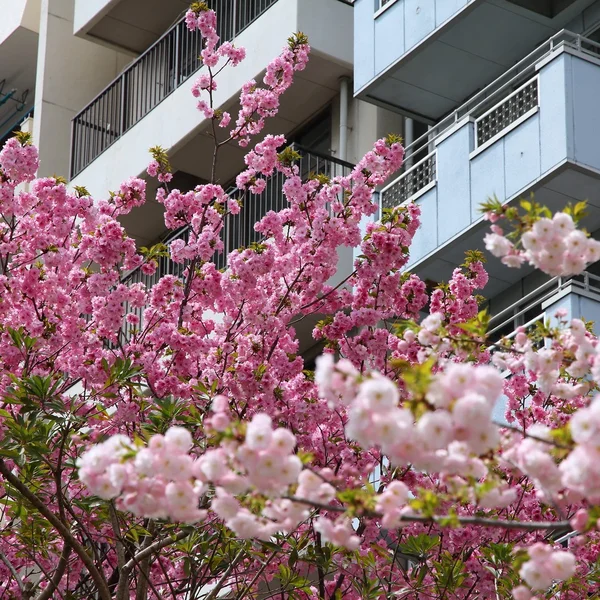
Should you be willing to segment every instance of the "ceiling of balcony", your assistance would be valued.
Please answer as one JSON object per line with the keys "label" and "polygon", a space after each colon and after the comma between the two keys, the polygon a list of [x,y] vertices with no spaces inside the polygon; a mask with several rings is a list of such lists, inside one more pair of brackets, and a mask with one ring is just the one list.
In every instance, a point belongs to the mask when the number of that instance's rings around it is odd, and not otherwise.
{"label": "ceiling of balcony", "polygon": [[473,3],[421,41],[419,45],[410,50],[361,92],[360,96],[430,123],[436,122],[495,79],[558,31],[564,28],[590,4],[594,0],[482,0]]}
{"label": "ceiling of balcony", "polygon": [[[483,237],[489,230],[489,222],[482,221],[445,246],[441,246],[432,254],[411,269],[423,278],[437,282],[448,281],[455,267],[463,262],[466,251],[475,249],[483,251],[487,259],[486,268],[490,276],[489,282],[482,294],[487,298],[496,298],[535,269],[528,267],[518,269],[508,268],[484,249]],[[588,202],[587,215],[579,226],[591,232],[600,233],[600,176],[594,175],[591,171],[567,166],[559,172],[555,173],[534,191],[536,201],[549,207],[552,212],[560,211],[568,204],[584,200]]]}
{"label": "ceiling of balcony", "polygon": [[[19,124],[28,109],[33,106],[36,73],[38,42],[39,14],[39,1],[23,0],[0,0],[0,14],[7,16],[0,20],[0,138],[11,131]],[[10,10],[3,10],[4,5],[10,4]]]}
{"label": "ceiling of balcony", "polygon": [[89,36],[136,53],[142,53],[160,37],[164,34],[166,30],[180,18],[189,6],[190,2],[186,0],[121,0],[112,4],[111,8],[96,19],[93,24],[85,33]]}

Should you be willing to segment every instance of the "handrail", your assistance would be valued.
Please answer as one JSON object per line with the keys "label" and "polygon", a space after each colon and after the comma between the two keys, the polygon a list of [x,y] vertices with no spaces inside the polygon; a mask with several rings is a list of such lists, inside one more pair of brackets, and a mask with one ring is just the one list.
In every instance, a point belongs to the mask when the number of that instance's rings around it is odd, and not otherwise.
{"label": "handrail", "polygon": [[435,149],[422,158],[400,174],[396,179],[387,184],[381,189],[381,193],[383,194],[396,185],[400,181],[412,172],[416,170],[423,164],[428,160],[435,154]]}
{"label": "handrail", "polygon": [[473,116],[493,103],[493,98],[497,98],[518,81],[524,79],[534,73],[537,65],[540,61],[549,56],[561,45],[565,45],[578,51],[590,54],[599,54],[587,50],[584,46],[590,46],[600,52],[600,43],[570,31],[563,29],[551,37],[527,55],[496,79],[481,90],[405,148],[405,153],[407,157],[421,150],[423,146],[427,146],[443,135],[455,124],[466,117]]}
{"label": "handrail", "polygon": [[322,152],[313,150],[305,146],[296,143],[290,144],[294,149],[299,151],[300,153],[304,152],[310,154],[314,156],[330,162],[353,170],[356,165],[352,163],[327,154]]}
{"label": "handrail", "polygon": [[[199,31],[189,32],[183,17],[172,26],[148,49],[129,65],[72,119],[70,178],[77,175],[197,71],[202,65],[200,54],[202,47],[202,40]],[[211,7],[218,13],[217,32],[222,41],[231,41],[278,0],[212,0]]]}
{"label": "handrail", "polygon": [[[520,299],[496,314],[490,319],[488,331],[488,335],[492,335],[515,321],[526,313],[539,306],[541,311],[542,304],[565,289],[570,286],[576,287],[592,293],[600,294],[600,277],[587,271],[585,271],[580,274],[567,277],[554,277],[536,288]],[[583,277],[583,281],[578,280]],[[594,281],[598,285],[593,285]]]}

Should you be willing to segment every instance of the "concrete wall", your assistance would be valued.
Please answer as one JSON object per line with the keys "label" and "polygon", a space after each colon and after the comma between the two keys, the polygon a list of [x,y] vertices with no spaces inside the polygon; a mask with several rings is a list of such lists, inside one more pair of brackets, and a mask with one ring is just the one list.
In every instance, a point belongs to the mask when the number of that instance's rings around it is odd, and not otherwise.
{"label": "concrete wall", "polygon": [[[349,32],[352,28],[352,14],[349,7],[339,2],[319,0],[279,0],[255,22],[242,32],[236,40],[236,44],[247,48],[249,52],[245,61],[237,68],[229,67],[220,78],[219,86],[214,95],[215,106],[222,106],[236,98],[243,84],[251,78],[257,77],[268,63],[279,54],[291,32],[302,31],[308,35],[314,54],[325,56],[330,61],[349,66],[352,61],[352,47]],[[85,185],[93,195],[101,197],[129,176],[143,173],[149,161],[148,148],[158,144],[174,152],[182,147],[195,136],[206,123],[196,107],[190,92],[195,76],[171,94],[72,180],[73,185]],[[338,22],[338,27],[332,29],[331,22]]]}
{"label": "concrete wall", "polygon": [[73,23],[73,32],[78,33],[87,31],[115,5],[117,4],[119,0],[75,0]]}
{"label": "concrete wall", "polygon": [[435,144],[437,155],[437,185],[415,200],[421,207],[423,225],[417,234],[411,252],[411,266],[437,247],[458,234],[480,219],[479,205],[494,194],[504,202],[526,193],[537,183],[567,160],[595,170],[600,170],[600,153],[597,148],[600,137],[600,121],[597,115],[597,99],[600,95],[600,64],[564,52],[557,55],[539,70],[539,110],[480,152],[474,152],[474,122],[466,119]]}
{"label": "concrete wall", "polygon": [[356,0],[354,4],[355,24],[354,52],[355,60],[355,90],[359,90],[371,80],[446,21],[453,17],[470,3],[479,0],[396,0],[387,5],[385,9],[378,12],[378,0]]}
{"label": "concrete wall", "polygon": [[2,17],[0,20],[0,44],[6,40],[17,28],[23,27],[37,33],[39,29],[40,4],[41,0],[0,0],[0,14]]}
{"label": "concrete wall", "polygon": [[71,119],[109,83],[115,78],[132,59],[131,55],[116,51],[73,36],[73,22],[74,0],[42,0],[36,88],[34,140],[40,151],[40,176],[47,176],[55,174],[67,177],[69,173]]}

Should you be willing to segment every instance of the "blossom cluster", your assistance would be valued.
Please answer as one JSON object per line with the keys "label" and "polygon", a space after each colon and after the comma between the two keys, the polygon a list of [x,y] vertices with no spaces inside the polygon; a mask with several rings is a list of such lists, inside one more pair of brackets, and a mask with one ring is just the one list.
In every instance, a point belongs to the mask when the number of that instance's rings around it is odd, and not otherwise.
{"label": "blossom cluster", "polygon": [[199,466],[188,453],[193,443],[191,434],[184,428],[172,427],[163,435],[155,435],[150,439],[147,447],[138,450],[135,444],[125,436],[115,435],[104,442],[91,447],[78,460],[79,478],[93,494],[107,500],[118,498],[120,507],[136,515],[154,518],[170,518],[175,521],[194,522],[203,519],[206,512],[198,508],[200,498],[206,490],[204,483],[196,476]]}
{"label": "blossom cluster", "polygon": [[[299,492],[311,497],[332,497],[320,479],[316,487],[311,474],[302,476],[302,462],[294,453],[296,442],[295,436],[285,428],[273,428],[271,418],[263,413],[257,413],[247,425],[243,443],[231,439],[220,447],[208,450],[196,459],[190,454],[193,444],[192,435],[182,427],[170,427],[164,435],[152,435],[146,447],[139,448],[134,442],[122,435],[116,435],[86,451],[78,460],[79,478],[93,494],[105,499],[118,499],[118,506],[140,516],[155,518],[168,518],[174,521],[193,522],[204,518],[206,511],[199,509],[200,499],[208,490],[209,483],[217,487],[212,508],[238,536],[266,539],[278,531],[291,529],[306,517],[306,507],[284,500],[273,501],[265,509],[262,517],[241,506],[235,496],[254,490],[264,494],[282,493],[291,485],[299,484]],[[231,424],[227,399],[218,395],[214,401],[210,425],[217,431],[225,431]]]}
{"label": "blossom cluster", "polygon": [[545,272],[553,276],[566,276],[578,274],[590,264],[600,260],[600,242],[587,236],[583,231],[577,229],[571,215],[564,212],[557,212],[552,219],[543,217],[536,221],[521,237],[522,250],[504,236],[502,228],[495,224],[491,226],[492,232],[484,237],[486,247],[493,255],[501,259],[504,264],[511,267],[518,267],[525,261]]}
{"label": "blossom cluster", "polygon": [[275,116],[279,109],[280,97],[292,84],[294,72],[304,70],[308,61],[310,47],[302,34],[298,34],[291,39],[287,48],[267,66],[263,81],[265,87],[258,86],[256,81],[251,80],[243,85],[240,97],[241,106],[234,128],[231,132],[231,137],[238,140],[240,146],[245,147],[249,144],[251,136],[257,135],[263,130],[266,118]]}
{"label": "blossom cluster", "polygon": [[207,72],[201,74],[192,87],[192,94],[198,98],[206,91],[209,95],[209,102],[203,99],[199,100],[197,106],[207,119],[220,118],[219,126],[226,127],[230,124],[231,117],[229,113],[221,111],[217,113],[213,108],[212,93],[217,90],[217,83],[212,71],[222,58],[226,59],[226,64],[230,64],[235,67],[244,60],[246,53],[244,48],[235,46],[229,42],[224,42],[217,46],[219,39],[217,32],[217,20],[215,11],[209,9],[196,12],[191,9],[186,12],[186,25],[190,31],[199,30],[202,36],[204,47],[201,53],[202,62],[207,68]]}
{"label": "blossom cluster", "polygon": [[[519,572],[523,580],[534,590],[547,590],[554,581],[565,581],[574,575],[576,570],[576,560],[574,555],[570,552],[555,549],[545,543],[535,543],[528,548],[529,560],[524,563]],[[514,600],[529,600],[531,596],[523,585],[513,591]]]}
{"label": "blossom cluster", "polygon": [[[427,399],[435,409],[421,415],[416,422],[412,412],[399,404],[400,395],[396,383],[376,372],[365,379],[348,361],[340,361],[336,365],[330,353],[318,358],[315,378],[321,394],[332,405],[339,403],[349,408],[345,434],[366,449],[377,447],[396,465],[413,465],[423,470],[479,479],[485,478],[488,472],[484,463],[477,457],[495,448],[500,440],[497,426],[492,421],[492,411],[503,390],[504,381],[500,373],[492,366],[450,363],[434,377],[427,393]],[[491,508],[509,505],[516,497],[511,490],[496,490],[483,499],[482,506]]]}
{"label": "blossom cluster", "polygon": [[[39,162],[38,151],[36,147],[30,144],[28,138],[14,136],[8,140],[0,151],[0,181],[12,183],[14,185],[18,183],[33,180],[38,167]],[[10,187],[5,189],[10,191]]]}
{"label": "blossom cluster", "polygon": [[562,475],[562,482],[565,487],[582,496],[592,503],[600,503],[600,454],[598,443],[600,432],[600,396],[596,396],[587,408],[580,408],[572,417],[569,423],[571,435],[576,445],[570,454],[560,464],[559,468]]}

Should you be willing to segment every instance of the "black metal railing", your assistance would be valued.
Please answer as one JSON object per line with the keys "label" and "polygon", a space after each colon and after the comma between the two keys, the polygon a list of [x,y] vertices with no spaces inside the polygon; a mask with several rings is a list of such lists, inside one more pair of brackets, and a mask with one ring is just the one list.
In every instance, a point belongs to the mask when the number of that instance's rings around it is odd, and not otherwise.
{"label": "black metal railing", "polygon": [[[33,117],[34,109],[32,105],[28,110],[16,111],[0,125],[1,130],[0,135],[0,150],[9,139],[14,136],[16,132],[20,130],[25,120],[30,117]],[[10,123],[9,127],[3,128],[7,123]]]}
{"label": "black metal railing", "polygon": [[[182,18],[154,44],[111,83],[87,106],[74,117],[72,124],[71,157],[70,174],[72,179],[145,116],[201,67],[202,40],[199,31],[189,32]],[[217,12],[217,28],[221,41],[230,41],[278,0],[210,0],[209,5]]]}
{"label": "black metal railing", "polygon": [[[228,253],[261,241],[262,235],[254,230],[254,225],[270,211],[278,212],[288,206],[288,202],[282,190],[285,177],[280,173],[276,173],[267,179],[267,186],[261,195],[246,194],[240,215],[227,215],[222,234],[224,252],[215,254],[213,260],[218,268],[226,268]],[[311,174],[322,174],[329,177],[349,175],[353,168],[353,164],[294,145],[294,149],[300,153],[301,157],[298,163],[301,177],[305,179]],[[123,282],[129,285],[142,282],[147,288],[153,287],[164,275],[172,275],[182,277],[187,264],[176,263],[166,256],[157,260],[158,264],[154,275],[145,275],[140,268],[134,270],[124,277]],[[189,238],[189,228],[185,227],[170,234],[161,241],[168,246],[177,239],[183,239],[186,243]],[[133,309],[126,305],[126,314],[134,312],[141,321],[143,309]],[[239,195],[237,188],[232,186],[228,191],[229,195],[234,198]],[[128,330],[128,325],[124,322],[124,331]]]}

